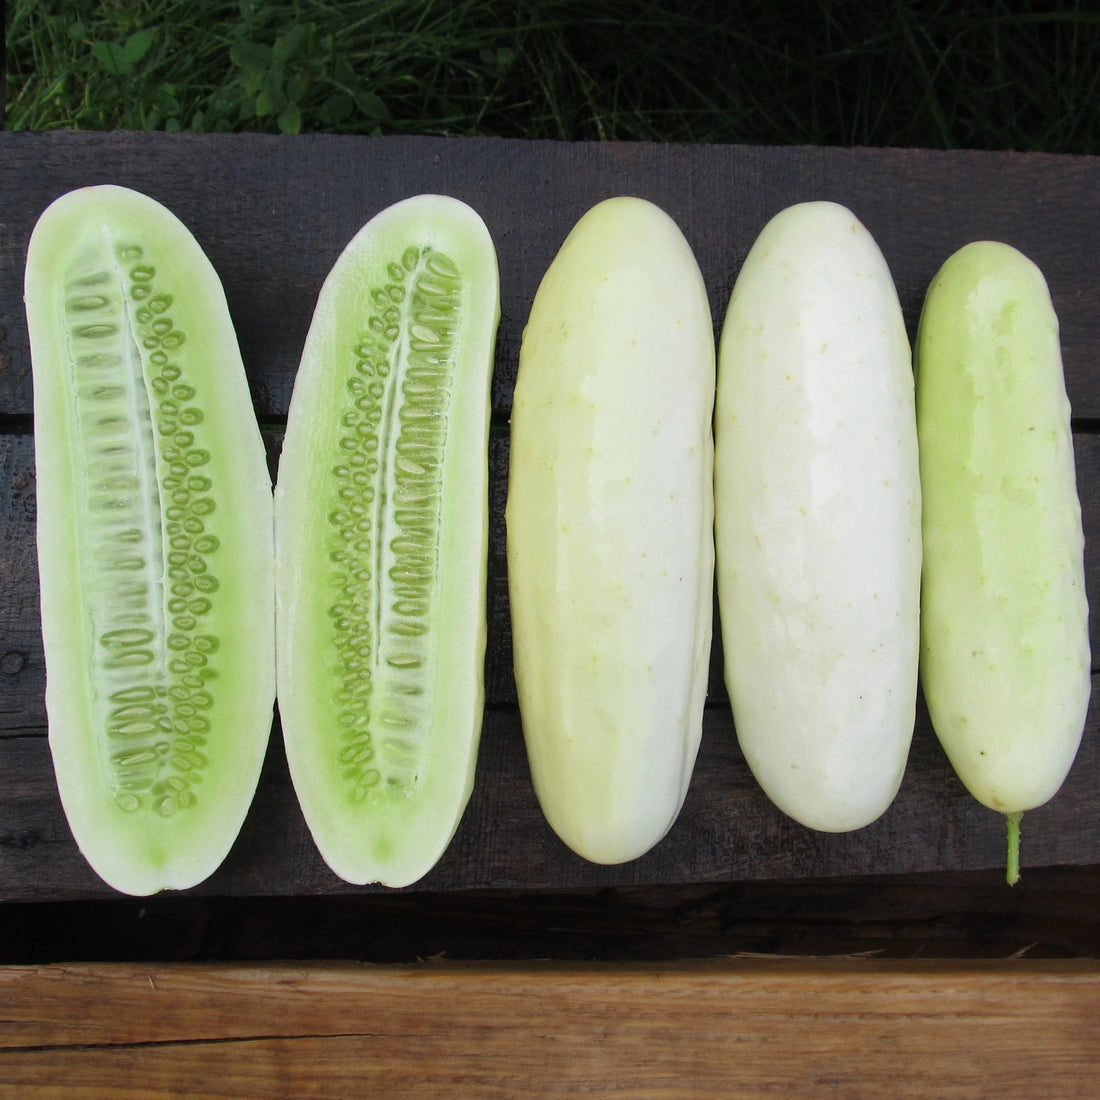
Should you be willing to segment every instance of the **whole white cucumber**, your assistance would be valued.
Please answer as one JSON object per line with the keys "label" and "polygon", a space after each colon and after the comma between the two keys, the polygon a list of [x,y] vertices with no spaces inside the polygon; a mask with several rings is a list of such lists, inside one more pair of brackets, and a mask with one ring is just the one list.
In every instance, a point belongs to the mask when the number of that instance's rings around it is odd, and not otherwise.
{"label": "whole white cucumber", "polygon": [[734,287],[720,340],[716,421],[716,542],[726,681],[740,745],[755,777],[779,808],[809,828],[838,832],[860,828],[880,816],[893,801],[903,773],[914,726],[919,633],[920,491],[910,350],[897,295],[887,264],[872,237],[850,211],[834,203],[814,202],[793,206],[776,215],[756,239]]}
{"label": "whole white cucumber", "polygon": [[597,204],[573,228],[539,287],[523,337],[512,416],[507,542],[515,669],[527,751],[536,792],[551,827],[579,855],[598,863],[620,863],[640,856],[666,835],[683,803],[699,746],[711,640],[713,571],[712,418],[715,371],[713,329],[705,286],[690,247],[670,217],[647,201],[622,196]]}
{"label": "whole white cucumber", "polygon": [[1007,244],[986,241],[969,244],[949,258],[929,286],[917,337],[917,387],[921,472],[925,495],[922,618],[922,685],[935,730],[960,779],[982,804],[1010,815],[1010,878],[1016,877],[1018,815],[1049,800],[1061,786],[1079,747],[1090,694],[1090,657],[1083,559],[1084,543],[1057,321],[1044,277],[1034,263]]}

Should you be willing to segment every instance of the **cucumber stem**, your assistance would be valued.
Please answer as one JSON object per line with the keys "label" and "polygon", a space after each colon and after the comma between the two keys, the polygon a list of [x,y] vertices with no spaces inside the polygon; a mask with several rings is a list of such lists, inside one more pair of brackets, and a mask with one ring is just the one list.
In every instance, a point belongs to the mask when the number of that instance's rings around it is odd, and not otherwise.
{"label": "cucumber stem", "polygon": [[1010,886],[1015,884],[1019,879],[1020,823],[1023,815],[1021,811],[1007,814],[1007,850],[1006,881]]}

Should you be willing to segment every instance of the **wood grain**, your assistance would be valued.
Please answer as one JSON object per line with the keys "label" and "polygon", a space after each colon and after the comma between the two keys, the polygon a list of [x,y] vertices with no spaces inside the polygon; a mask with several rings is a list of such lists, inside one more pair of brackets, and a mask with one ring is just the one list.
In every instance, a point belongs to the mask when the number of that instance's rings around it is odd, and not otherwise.
{"label": "wood grain", "polygon": [[750,958],[654,966],[555,965],[281,966],[74,966],[0,969],[0,1088],[4,1095],[215,1095],[223,1097],[440,1096],[554,1096],[576,1094],[664,1098],[716,1096],[1094,1097],[1100,1087],[1100,967],[1091,962],[884,962],[869,960],[763,960]]}

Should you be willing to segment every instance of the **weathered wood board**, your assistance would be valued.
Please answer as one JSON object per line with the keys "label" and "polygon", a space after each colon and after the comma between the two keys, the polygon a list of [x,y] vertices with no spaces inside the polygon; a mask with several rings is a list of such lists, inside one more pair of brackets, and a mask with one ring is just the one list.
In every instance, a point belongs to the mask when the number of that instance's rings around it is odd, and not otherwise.
{"label": "weathered wood board", "polygon": [[[389,203],[423,190],[454,194],[481,211],[497,243],[502,271],[502,317],[495,376],[486,723],[474,797],[449,853],[417,889],[558,888],[883,874],[992,867],[1003,861],[1003,820],[974,803],[955,779],[921,708],[905,783],[892,809],[870,828],[842,836],[812,833],[779,814],[757,788],[737,748],[720,674],[720,643],[715,644],[703,746],[684,812],[669,836],[645,858],[620,867],[596,867],[569,853],[543,822],[528,775],[512,677],[504,551],[503,509],[507,471],[507,419],[523,323],[540,276],[574,221],[593,203],[612,194],[635,193],[661,204],[679,223],[698,254],[718,328],[738,266],[767,218],[791,202],[824,197],[848,204],[874,233],[891,265],[911,332],[929,279],[950,252],[973,238],[1005,239],[1033,257],[1048,277],[1061,324],[1088,544],[1088,587],[1095,607],[1100,589],[1093,547],[1100,532],[1100,442],[1091,431],[1100,414],[1100,158],[909,151],[531,143],[501,140],[274,138],[252,135],[0,134],[0,900],[60,900],[111,895],[78,855],[57,800],[46,740],[34,546],[34,481],[29,352],[21,301],[23,264],[29,231],[48,201],[72,187],[105,181],[137,187],[168,205],[191,227],[223,278],[274,465],[300,348],[322,280],[345,243],[368,218]],[[196,892],[211,895],[311,894],[352,890],[327,871],[313,847],[290,786],[276,724],[259,792],[240,838],[224,867]],[[1023,865],[1100,864],[1099,703],[1093,707],[1079,759],[1058,798],[1025,818]]]}
{"label": "weathered wood board", "polygon": [[1100,971],[1093,961],[955,963],[930,961],[738,959],[668,965],[456,965],[170,966],[76,965],[1,969],[0,1090],[15,1096],[114,1096],[329,1097],[336,1095],[450,1097],[628,1096],[654,1098],[850,1096],[885,1098],[1092,1098],[1100,1088]]}

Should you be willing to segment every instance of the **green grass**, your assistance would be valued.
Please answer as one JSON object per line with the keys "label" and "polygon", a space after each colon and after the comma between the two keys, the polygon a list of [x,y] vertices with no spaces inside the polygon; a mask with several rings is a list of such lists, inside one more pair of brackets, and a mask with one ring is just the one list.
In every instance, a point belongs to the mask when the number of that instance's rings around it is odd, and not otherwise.
{"label": "green grass", "polygon": [[880,0],[663,3],[656,0],[300,0],[296,3],[216,3],[209,0],[106,0],[102,2],[9,0],[6,44],[6,128],[41,130],[55,128],[490,135],[573,140],[642,140],[1027,149],[1079,153],[1100,153],[1100,14],[1095,3],[961,5]]}

